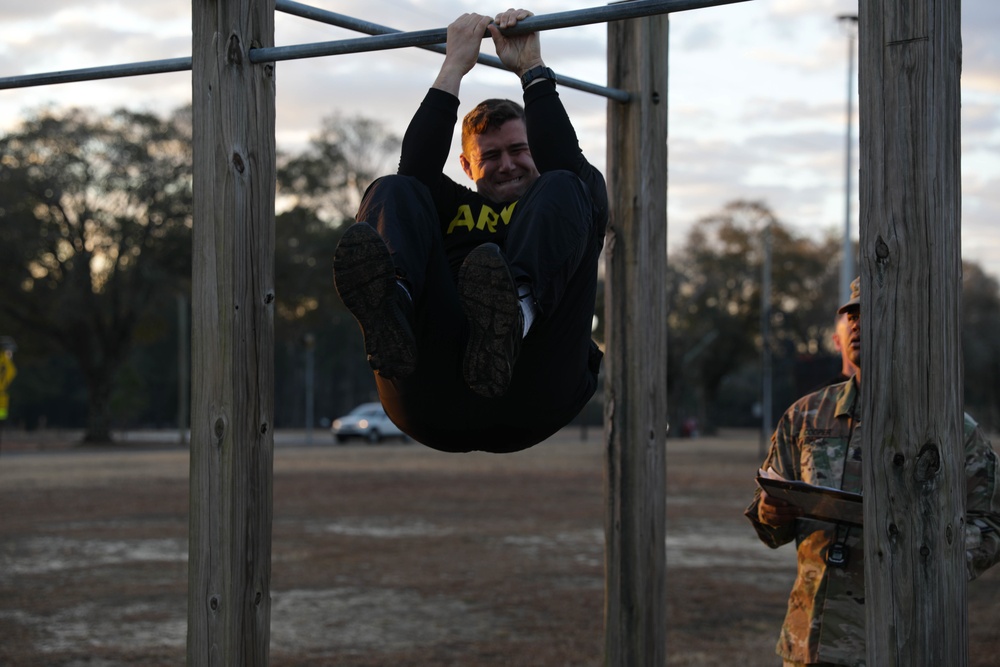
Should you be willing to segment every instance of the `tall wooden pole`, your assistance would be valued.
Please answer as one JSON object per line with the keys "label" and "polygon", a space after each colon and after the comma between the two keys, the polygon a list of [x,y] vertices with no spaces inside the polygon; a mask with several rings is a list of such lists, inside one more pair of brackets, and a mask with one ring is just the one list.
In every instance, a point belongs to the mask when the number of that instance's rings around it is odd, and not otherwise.
{"label": "tall wooden pole", "polygon": [[612,218],[606,243],[606,309],[607,377],[605,389],[606,491],[606,665],[656,667],[666,664],[665,445],[667,425],[666,342],[666,221],[667,49],[668,23],[666,14],[655,17],[608,23],[609,85],[631,92],[630,103],[608,102],[608,179]]}
{"label": "tall wooden pole", "polygon": [[192,388],[190,489],[188,665],[254,666],[267,664],[269,646],[273,436],[273,354],[275,143],[275,92],[273,63],[251,65],[247,53],[253,47],[274,45],[274,0],[196,0],[192,3],[193,43],[194,228],[192,310],[192,356],[195,380]]}
{"label": "tall wooden pole", "polygon": [[967,623],[963,517],[965,488],[962,419],[960,320],[960,76],[961,58],[960,3],[947,0],[874,0],[860,3],[860,134],[861,146],[862,364],[867,642],[867,665],[921,667],[967,665]]}

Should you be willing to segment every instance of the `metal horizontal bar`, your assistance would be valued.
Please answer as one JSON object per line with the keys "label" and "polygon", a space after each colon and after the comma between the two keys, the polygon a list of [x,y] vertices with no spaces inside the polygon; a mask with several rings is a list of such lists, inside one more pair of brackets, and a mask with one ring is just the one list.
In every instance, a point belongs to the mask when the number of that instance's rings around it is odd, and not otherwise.
{"label": "metal horizontal bar", "polygon": [[[276,0],[276,10],[289,14],[343,28],[365,33],[370,35],[395,34],[402,32],[396,29],[307,5],[291,0]],[[556,72],[556,80],[562,86],[595,94],[621,102],[629,102],[630,96],[627,91],[603,86],[562,75]],[[488,66],[509,71],[499,58],[486,54],[480,54],[478,62]],[[435,44],[418,48],[444,54],[446,50],[443,45]]]}
{"label": "metal horizontal bar", "polygon": [[190,71],[192,67],[192,57],[178,58],[69,70],[5,77],[0,77],[0,89],[8,89],[105,79],[126,77],[185,71]]}
{"label": "metal horizontal bar", "polygon": [[[529,17],[514,27],[503,32],[510,35],[648,16],[744,2],[749,0],[633,0],[601,7]],[[447,28],[420,31],[383,34],[357,39],[278,47],[267,47],[249,50],[249,60],[254,63],[269,62],[416,46],[429,47],[446,42]],[[7,89],[184,71],[189,71],[192,66],[191,57],[179,58],[6,77],[0,77],[0,89]],[[595,86],[590,92],[607,94]]]}
{"label": "metal horizontal bar", "polygon": [[426,30],[378,35],[369,37],[301,44],[295,45],[257,48],[250,51],[249,59],[253,63],[273,62],[326,56],[395,49],[444,43],[444,29],[430,29]]}
{"label": "metal horizontal bar", "polygon": [[[503,32],[510,35],[642,17],[743,2],[748,0],[632,0],[607,6],[529,17]],[[446,43],[447,28],[377,35],[371,37],[276,47],[264,47],[251,50],[249,56],[250,61],[255,63],[288,60],[399,48],[427,46]]]}

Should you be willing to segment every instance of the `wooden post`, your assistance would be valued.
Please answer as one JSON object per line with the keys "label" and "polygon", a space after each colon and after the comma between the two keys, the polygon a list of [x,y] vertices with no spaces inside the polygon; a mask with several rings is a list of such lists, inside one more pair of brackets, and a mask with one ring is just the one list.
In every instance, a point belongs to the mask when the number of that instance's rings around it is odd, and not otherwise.
{"label": "wooden post", "polygon": [[965,492],[959,323],[961,278],[960,237],[960,3],[936,0],[876,0],[860,3],[860,68],[862,316],[863,360],[862,364],[867,642],[867,665],[921,667],[968,664],[963,514]]}
{"label": "wooden post", "polygon": [[656,667],[666,664],[665,444],[667,425],[666,340],[666,176],[668,16],[661,16],[608,23],[609,86],[629,91],[634,98],[628,103],[608,102],[608,178],[611,207],[611,220],[606,243],[605,333],[607,346],[605,395],[606,487],[606,602],[605,607],[606,665]]}
{"label": "wooden post", "polygon": [[192,311],[192,355],[195,380],[192,387],[190,489],[189,591],[187,665],[255,666],[268,664],[270,612],[270,570],[273,440],[273,354],[275,147],[275,93],[273,64],[251,65],[247,52],[253,47],[274,45],[274,0],[196,0],[192,2],[193,50],[194,219]]}

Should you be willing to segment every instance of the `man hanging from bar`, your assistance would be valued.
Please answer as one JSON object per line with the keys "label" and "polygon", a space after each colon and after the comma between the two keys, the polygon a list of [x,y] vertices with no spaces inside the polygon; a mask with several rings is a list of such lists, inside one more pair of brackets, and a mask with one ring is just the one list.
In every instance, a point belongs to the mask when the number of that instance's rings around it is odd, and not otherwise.
{"label": "man hanging from bar", "polygon": [[[533,14],[512,8],[494,17],[465,13],[448,26],[446,52],[440,71],[404,134],[398,174],[379,178],[367,191],[354,224],[346,232],[333,258],[337,292],[360,324],[381,400],[392,421],[414,439],[440,451],[514,452],[539,443],[570,422],[594,394],[602,355],[591,337],[599,257],[608,220],[608,196],[604,178],[582,155],[575,132],[558,95],[553,73],[544,64],[537,32],[509,37],[501,32]],[[460,82],[476,63],[484,35],[489,31],[501,62],[521,78],[524,106],[505,99],[487,99],[467,114],[462,124],[461,166],[475,184],[475,191],[443,175],[457,118]]]}

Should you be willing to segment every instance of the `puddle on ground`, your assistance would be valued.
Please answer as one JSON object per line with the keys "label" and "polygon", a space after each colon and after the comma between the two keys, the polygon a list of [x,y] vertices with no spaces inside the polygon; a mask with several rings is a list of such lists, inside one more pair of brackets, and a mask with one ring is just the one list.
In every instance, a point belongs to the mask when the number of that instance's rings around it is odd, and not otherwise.
{"label": "puddle on ground", "polygon": [[452,528],[438,526],[432,523],[423,521],[403,520],[395,521],[391,519],[374,521],[367,519],[344,519],[321,524],[311,529],[354,537],[366,537],[386,539],[421,537],[433,537],[447,535],[454,532]]}
{"label": "puddle on ground", "polygon": [[112,540],[78,539],[56,536],[6,540],[0,550],[0,580],[23,575],[41,575],[83,567],[87,568],[136,562],[182,562],[187,560],[188,554],[187,539],[162,538],[158,539],[126,539]]}
{"label": "puddle on ground", "polygon": [[[457,599],[441,596],[428,598],[408,589],[348,588],[272,592],[271,612],[271,651],[318,655],[377,649],[391,651],[448,641],[481,640],[501,636],[507,632],[502,618]],[[151,648],[183,649],[186,644],[186,605],[183,599],[164,598],[123,604],[90,602],[38,614],[17,610],[0,610],[0,620],[23,627],[35,638],[35,651],[42,654],[109,648],[139,651]]]}
{"label": "puddle on ground", "polygon": [[745,531],[727,533],[700,522],[696,524],[675,525],[672,521],[668,527],[666,540],[668,568],[673,567],[701,568],[718,567],[724,568],[733,567],[746,568],[749,564],[761,568],[785,568],[796,565],[794,544],[782,549],[771,549],[759,540],[749,522]]}

